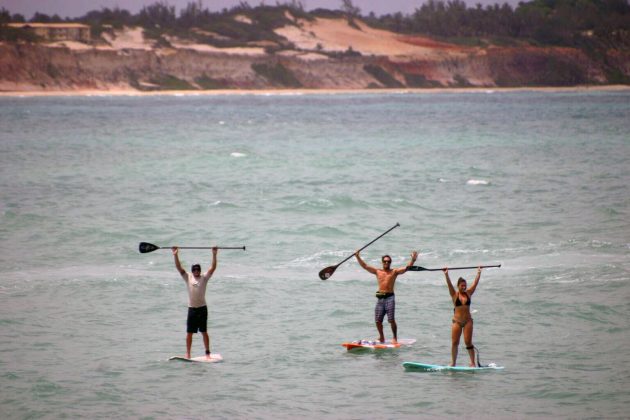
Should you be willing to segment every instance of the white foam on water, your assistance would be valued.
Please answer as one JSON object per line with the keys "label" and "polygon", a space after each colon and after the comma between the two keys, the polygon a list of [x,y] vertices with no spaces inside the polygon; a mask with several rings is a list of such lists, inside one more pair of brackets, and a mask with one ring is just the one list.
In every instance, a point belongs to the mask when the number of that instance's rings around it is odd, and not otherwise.
{"label": "white foam on water", "polygon": [[471,179],[466,182],[467,185],[489,185],[489,181],[483,180],[482,180]]}

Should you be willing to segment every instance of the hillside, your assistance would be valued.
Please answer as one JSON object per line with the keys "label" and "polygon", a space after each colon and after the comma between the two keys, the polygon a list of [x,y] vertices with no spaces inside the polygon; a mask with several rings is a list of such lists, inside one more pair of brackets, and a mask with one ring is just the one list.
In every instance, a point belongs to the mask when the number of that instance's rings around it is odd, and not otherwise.
{"label": "hillside", "polygon": [[[125,89],[134,90],[261,89],[294,88],[323,89],[562,86],[601,85],[630,81],[630,50],[622,48],[609,47],[597,54],[589,54],[583,49],[564,46],[538,46],[525,43],[464,45],[370,27],[363,20],[334,17],[298,18],[285,11],[286,23],[276,27],[262,39],[247,41],[231,39],[225,35],[194,27],[185,33],[167,32],[152,34],[139,27],[107,28],[88,44],[74,41],[42,42],[7,41],[0,43],[0,91],[50,91],[92,89],[101,90]],[[247,15],[234,15],[234,23],[240,26],[252,25]]]}

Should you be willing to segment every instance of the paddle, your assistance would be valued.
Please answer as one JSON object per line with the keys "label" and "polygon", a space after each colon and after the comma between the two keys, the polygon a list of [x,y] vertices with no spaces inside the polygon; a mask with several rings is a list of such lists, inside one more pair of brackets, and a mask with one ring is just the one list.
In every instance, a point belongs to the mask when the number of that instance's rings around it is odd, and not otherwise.
{"label": "paddle", "polygon": [[[150,243],[144,242],[139,243],[139,253],[147,253],[152,252],[159,249],[170,249],[173,247],[160,247]],[[244,246],[240,247],[217,247],[217,249],[240,249],[245,251],[247,247]],[[177,247],[180,249],[211,249],[214,247]]]}
{"label": "paddle", "polygon": [[[501,267],[500,263],[499,265],[484,265],[480,266],[458,267],[447,267],[449,271],[454,270],[469,269],[480,268],[478,267],[484,268],[488,268]],[[406,270],[409,271],[441,271],[444,269],[440,268],[436,268],[432,269],[426,268],[419,266],[411,266]]]}
{"label": "paddle", "polygon": [[[319,276],[321,280],[326,280],[331,277],[337,268],[342,264],[354,256],[354,254],[352,254],[336,265],[327,267],[319,272]],[[395,228],[400,226],[398,222],[395,225],[364,246],[358,250],[360,251],[364,249],[388,233]]]}

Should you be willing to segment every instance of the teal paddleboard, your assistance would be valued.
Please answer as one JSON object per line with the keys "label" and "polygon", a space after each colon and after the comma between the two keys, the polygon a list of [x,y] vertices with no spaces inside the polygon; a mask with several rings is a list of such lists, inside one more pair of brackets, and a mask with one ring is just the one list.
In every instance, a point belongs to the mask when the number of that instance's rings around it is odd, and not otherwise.
{"label": "teal paddleboard", "polygon": [[491,363],[489,366],[476,367],[460,366],[450,366],[430,364],[423,363],[417,362],[404,362],[403,365],[406,371],[427,372],[445,371],[460,372],[474,372],[483,371],[500,370],[505,368]]}

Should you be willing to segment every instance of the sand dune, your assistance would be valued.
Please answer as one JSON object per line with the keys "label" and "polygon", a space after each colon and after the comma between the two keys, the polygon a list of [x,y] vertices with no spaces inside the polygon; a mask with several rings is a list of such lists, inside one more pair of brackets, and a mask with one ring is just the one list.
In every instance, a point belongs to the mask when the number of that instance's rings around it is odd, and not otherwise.
{"label": "sand dune", "polygon": [[347,51],[349,48],[364,55],[371,55],[397,57],[432,58],[442,57],[446,54],[463,54],[466,49],[447,44],[435,42],[427,38],[420,37],[402,36],[388,31],[371,28],[361,21],[355,22],[359,29],[349,25],[347,19],[326,19],[318,18],[313,21],[297,20],[298,26],[286,26],[275,31],[279,35],[284,36],[298,48],[308,50],[319,50],[337,52]]}

